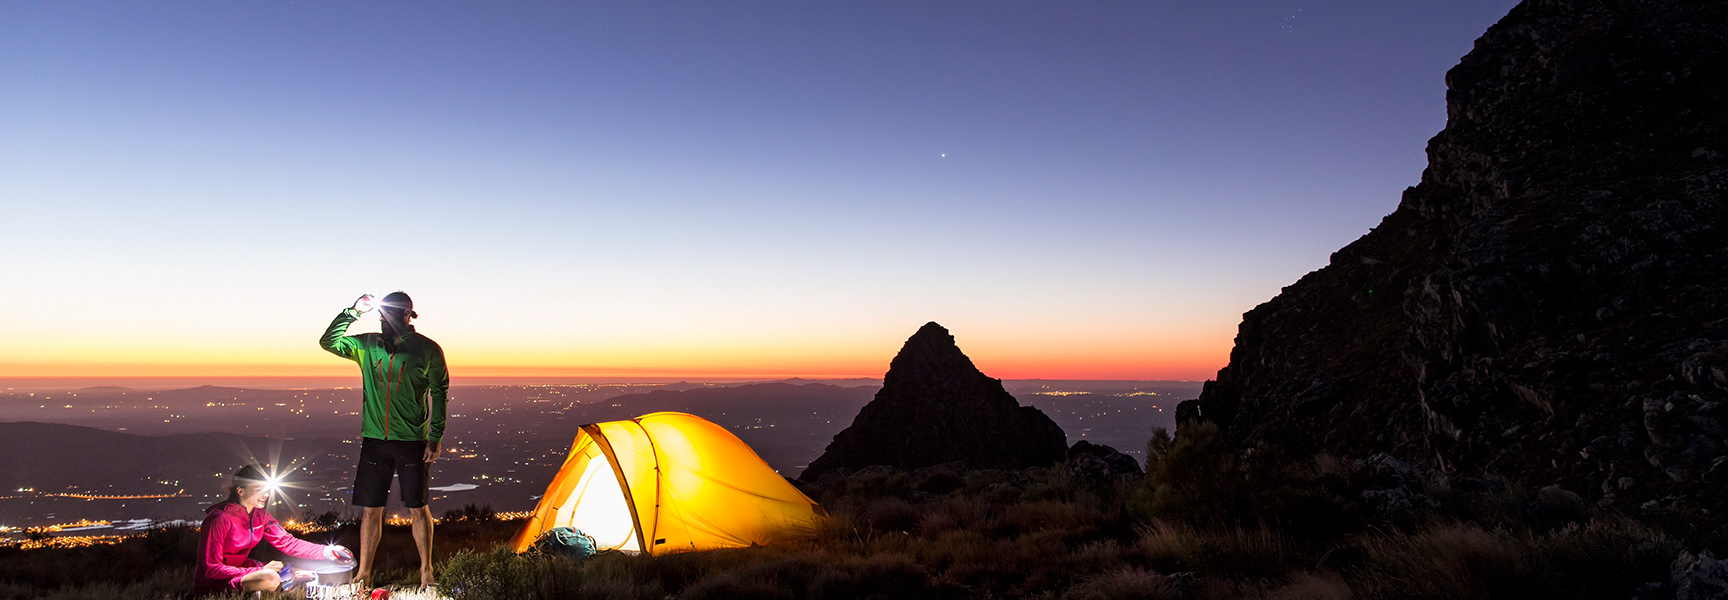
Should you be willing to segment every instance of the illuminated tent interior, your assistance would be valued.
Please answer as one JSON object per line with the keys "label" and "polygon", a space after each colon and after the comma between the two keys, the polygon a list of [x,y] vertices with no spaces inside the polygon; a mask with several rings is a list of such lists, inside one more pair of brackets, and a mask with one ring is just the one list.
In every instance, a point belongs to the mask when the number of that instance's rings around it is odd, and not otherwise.
{"label": "illuminated tent interior", "polygon": [[526,524],[513,540],[515,552],[525,552],[544,531],[563,526],[573,527],[592,537],[599,549],[658,554],[680,551],[743,547],[812,537],[826,516],[822,509],[766,464],[749,446],[719,425],[687,413],[659,412],[628,420],[585,425],[575,439],[567,459]]}

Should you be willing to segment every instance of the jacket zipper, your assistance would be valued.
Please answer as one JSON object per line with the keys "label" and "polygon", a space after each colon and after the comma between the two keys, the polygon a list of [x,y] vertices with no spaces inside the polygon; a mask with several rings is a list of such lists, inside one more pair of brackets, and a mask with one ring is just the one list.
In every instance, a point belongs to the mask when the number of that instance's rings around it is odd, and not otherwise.
{"label": "jacket zipper", "polygon": [[390,354],[387,363],[385,373],[384,372],[386,385],[384,399],[384,439],[388,441],[390,412],[389,406],[391,390],[393,383],[390,376],[390,370],[393,365],[394,354]]}

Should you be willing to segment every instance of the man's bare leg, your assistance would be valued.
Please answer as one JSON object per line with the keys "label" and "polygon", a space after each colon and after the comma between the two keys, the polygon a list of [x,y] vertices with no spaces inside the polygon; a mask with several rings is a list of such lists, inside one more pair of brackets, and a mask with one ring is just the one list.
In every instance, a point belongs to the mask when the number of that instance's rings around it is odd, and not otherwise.
{"label": "man's bare leg", "polygon": [[422,587],[434,585],[434,578],[432,562],[432,546],[434,527],[431,511],[429,505],[410,509],[412,516],[412,531],[420,559],[420,574]]}
{"label": "man's bare leg", "polygon": [[363,583],[369,586],[372,582],[370,577],[376,552],[381,537],[385,507],[362,507],[362,518],[360,530],[360,545],[359,562],[354,581],[358,583]]}

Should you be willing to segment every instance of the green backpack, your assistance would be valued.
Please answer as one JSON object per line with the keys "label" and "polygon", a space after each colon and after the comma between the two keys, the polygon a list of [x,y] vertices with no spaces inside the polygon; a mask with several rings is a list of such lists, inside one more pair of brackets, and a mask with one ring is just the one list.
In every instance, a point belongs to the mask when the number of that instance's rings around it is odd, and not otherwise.
{"label": "green backpack", "polygon": [[542,533],[536,541],[533,547],[539,552],[550,555],[567,557],[580,562],[598,552],[597,546],[593,538],[572,527],[557,527]]}

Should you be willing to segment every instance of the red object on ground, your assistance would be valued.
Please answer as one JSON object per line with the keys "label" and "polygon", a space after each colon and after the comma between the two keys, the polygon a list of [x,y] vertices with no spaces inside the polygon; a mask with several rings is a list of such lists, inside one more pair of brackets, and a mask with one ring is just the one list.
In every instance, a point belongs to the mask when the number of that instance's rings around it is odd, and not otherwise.
{"label": "red object on ground", "polygon": [[392,594],[389,590],[382,588],[377,588],[372,591],[370,595],[371,600],[388,600]]}

